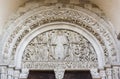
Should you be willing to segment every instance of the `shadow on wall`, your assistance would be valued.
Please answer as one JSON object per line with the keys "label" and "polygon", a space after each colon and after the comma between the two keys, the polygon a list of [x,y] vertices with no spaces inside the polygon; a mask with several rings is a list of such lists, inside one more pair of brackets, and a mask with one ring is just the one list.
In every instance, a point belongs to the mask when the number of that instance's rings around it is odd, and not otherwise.
{"label": "shadow on wall", "polygon": [[120,32],[117,37],[117,38],[120,42]]}

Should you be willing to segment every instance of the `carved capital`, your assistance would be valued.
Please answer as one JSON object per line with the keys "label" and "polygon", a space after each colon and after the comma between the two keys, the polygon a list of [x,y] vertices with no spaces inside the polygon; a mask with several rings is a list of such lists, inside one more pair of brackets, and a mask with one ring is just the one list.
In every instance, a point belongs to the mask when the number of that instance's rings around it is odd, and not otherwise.
{"label": "carved capital", "polygon": [[20,79],[27,79],[29,73],[29,69],[22,69],[21,73],[20,74]]}
{"label": "carved capital", "polygon": [[104,69],[99,69],[99,72],[101,79],[106,79],[106,74]]}
{"label": "carved capital", "polygon": [[54,70],[56,79],[63,79],[64,77],[65,69],[63,69],[60,67]]}

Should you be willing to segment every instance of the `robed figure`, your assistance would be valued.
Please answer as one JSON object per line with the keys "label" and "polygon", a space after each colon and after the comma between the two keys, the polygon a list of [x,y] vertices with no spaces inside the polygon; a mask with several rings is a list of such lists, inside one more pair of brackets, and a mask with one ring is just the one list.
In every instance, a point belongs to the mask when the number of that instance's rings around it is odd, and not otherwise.
{"label": "robed figure", "polygon": [[64,35],[65,34],[61,32],[63,31],[57,31],[57,32],[54,36],[53,34],[52,41],[53,49],[52,50],[54,51],[51,51],[55,53],[54,54],[55,60],[64,60],[65,57],[67,53],[68,47],[67,45],[68,43],[67,37]]}

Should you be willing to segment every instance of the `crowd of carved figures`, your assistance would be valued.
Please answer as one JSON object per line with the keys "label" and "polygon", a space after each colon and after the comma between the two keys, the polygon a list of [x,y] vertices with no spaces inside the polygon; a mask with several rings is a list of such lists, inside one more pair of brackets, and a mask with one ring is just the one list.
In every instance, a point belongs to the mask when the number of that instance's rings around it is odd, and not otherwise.
{"label": "crowd of carved figures", "polygon": [[42,62],[46,61],[50,62],[53,61],[51,62],[58,61],[77,61],[91,63],[94,65],[97,64],[98,60],[97,62],[97,57],[94,49],[90,42],[84,37],[80,34],[70,30],[60,29],[56,29],[54,30],[50,30],[42,33],[38,35],[33,39],[32,40],[27,46],[24,52],[23,59],[22,61],[25,62],[35,61],[36,62]]}

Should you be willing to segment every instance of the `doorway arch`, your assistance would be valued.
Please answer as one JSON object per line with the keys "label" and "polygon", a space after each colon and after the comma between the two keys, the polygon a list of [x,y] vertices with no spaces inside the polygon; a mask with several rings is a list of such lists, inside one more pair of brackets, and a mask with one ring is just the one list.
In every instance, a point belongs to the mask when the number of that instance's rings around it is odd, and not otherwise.
{"label": "doorway arch", "polygon": [[[72,8],[69,6],[65,6],[62,4],[56,4],[52,6],[48,6],[38,7],[35,9],[25,13],[24,15],[15,20],[15,22],[11,24],[9,30],[8,28],[9,33],[6,33],[3,38],[3,48],[2,52],[4,61],[2,61],[10,65],[11,67],[11,65],[17,69],[22,70],[21,68],[23,52],[24,52],[25,48],[32,39],[39,34],[52,29],[61,29],[65,30],[65,29],[74,31],[83,36],[91,43],[94,48],[97,55],[98,61],[98,65],[97,69],[102,68],[104,72],[104,69],[105,65],[109,65],[114,62],[118,62],[117,55],[116,45],[109,30],[106,29],[109,25],[106,21],[95,14],[78,6],[76,6],[73,8]],[[23,68],[23,72],[19,73],[20,74],[25,74],[24,70]],[[16,27],[13,29],[14,25]],[[97,71],[96,69],[95,74]],[[60,26],[63,25],[62,27]]]}
{"label": "doorway arch", "polygon": [[60,22],[56,22],[58,23],[54,23],[48,24],[44,26],[44,25],[37,29],[36,29],[32,32],[26,37],[23,39],[17,50],[18,53],[16,55],[16,60],[15,58],[16,62],[16,67],[21,68],[22,61],[22,57],[26,47],[33,38],[37,37],[37,35],[50,30],[57,30],[55,29],[59,30],[63,29],[64,30],[71,30],[83,35],[84,35],[85,38],[89,40],[89,41],[93,46],[97,55],[98,61],[98,66],[99,68],[103,68],[104,66],[104,60],[103,62],[104,58],[100,58],[103,57],[102,50],[100,49],[103,49],[98,46],[100,46],[97,40],[92,38],[94,37],[90,35],[88,31],[88,33],[84,31],[86,30],[84,29],[85,30],[79,29],[79,26],[74,27],[76,26],[74,24],[66,23],[62,22],[64,23]]}

